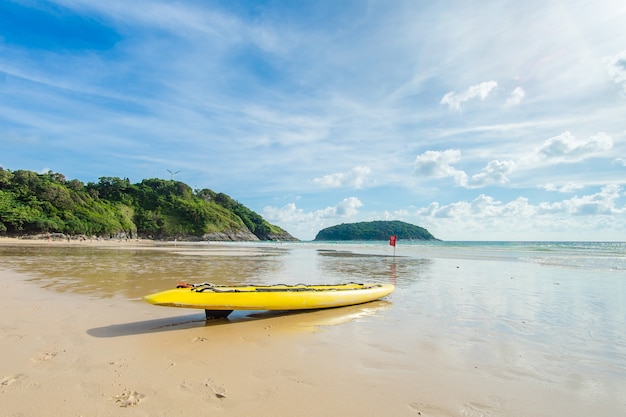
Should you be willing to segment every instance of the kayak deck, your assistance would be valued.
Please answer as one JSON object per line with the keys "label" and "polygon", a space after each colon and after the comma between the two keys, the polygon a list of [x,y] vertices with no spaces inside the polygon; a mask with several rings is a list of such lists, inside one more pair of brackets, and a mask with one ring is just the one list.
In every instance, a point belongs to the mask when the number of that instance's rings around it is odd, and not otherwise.
{"label": "kayak deck", "polygon": [[364,303],[382,298],[393,292],[394,286],[390,284],[363,284],[353,283],[333,285],[303,285],[227,286],[205,284],[182,284],[176,288],[145,296],[143,300],[151,304],[163,306],[204,309],[208,318],[225,317],[234,310],[298,310],[330,308]]}

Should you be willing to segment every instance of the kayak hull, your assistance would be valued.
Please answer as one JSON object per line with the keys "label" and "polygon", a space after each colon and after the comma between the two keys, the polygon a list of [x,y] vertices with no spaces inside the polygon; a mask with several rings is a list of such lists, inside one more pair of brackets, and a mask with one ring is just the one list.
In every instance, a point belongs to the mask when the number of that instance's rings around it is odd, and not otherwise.
{"label": "kayak hull", "polygon": [[281,285],[259,286],[216,286],[208,284],[200,284],[187,287],[172,289],[150,295],[144,296],[143,300],[153,305],[202,309],[213,312],[239,310],[299,310],[328,308],[359,304],[376,300],[385,297],[393,292],[394,286],[390,284],[361,284],[352,283],[335,285]]}

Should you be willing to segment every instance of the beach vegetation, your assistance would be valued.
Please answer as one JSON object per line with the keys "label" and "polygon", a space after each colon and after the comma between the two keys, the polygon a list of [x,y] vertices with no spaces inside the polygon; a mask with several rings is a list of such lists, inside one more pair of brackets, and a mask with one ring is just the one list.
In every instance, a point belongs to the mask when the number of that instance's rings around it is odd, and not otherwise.
{"label": "beach vegetation", "polygon": [[217,193],[210,189],[194,190],[184,182],[152,178],[133,184],[128,178],[100,177],[98,182],[83,183],[77,179],[67,180],[64,175],[50,171],[42,174],[25,170],[10,171],[0,167],[0,233],[7,235],[53,233],[106,237],[143,237],[159,239],[176,238],[206,238],[212,234],[230,239],[234,236],[246,236],[263,240],[279,239],[284,240],[296,240],[284,230],[267,222],[264,218],[224,193]]}

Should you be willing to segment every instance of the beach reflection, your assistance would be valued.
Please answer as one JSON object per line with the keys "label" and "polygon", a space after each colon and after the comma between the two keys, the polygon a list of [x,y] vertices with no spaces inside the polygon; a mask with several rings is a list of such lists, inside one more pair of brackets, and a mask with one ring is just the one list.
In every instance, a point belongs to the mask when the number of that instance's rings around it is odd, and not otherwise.
{"label": "beach reflection", "polygon": [[408,257],[391,257],[385,254],[359,253],[355,252],[322,249],[318,251],[320,269],[326,275],[336,277],[342,280],[353,280],[357,282],[366,282],[389,283],[393,284],[400,288],[406,288],[414,285],[418,280],[422,278],[432,262],[431,260]]}
{"label": "beach reflection", "polygon": [[394,257],[372,253],[359,253],[337,250],[317,250],[310,248],[293,248],[285,249],[268,246],[262,247],[212,246],[189,245],[185,247],[144,247],[42,246],[0,247],[0,258],[5,266],[29,275],[42,287],[60,292],[73,292],[104,298],[118,296],[135,299],[146,294],[172,288],[180,281],[195,283],[208,282],[220,285],[314,284],[331,284],[347,282],[362,282],[391,283],[401,288],[407,288],[413,285],[426,274],[432,260],[409,257]]}
{"label": "beach reflection", "polygon": [[206,248],[180,250],[176,248],[144,248],[138,249],[124,248],[72,247],[0,247],[0,256],[4,265],[13,269],[27,274],[42,287],[61,292],[73,292],[105,298],[119,296],[134,299],[149,293],[174,287],[178,281],[193,282],[209,282],[222,285],[234,285],[249,282],[264,284],[280,267],[280,259],[285,255],[285,251],[269,250],[246,250],[236,251],[231,249],[227,251],[213,250],[209,252]]}

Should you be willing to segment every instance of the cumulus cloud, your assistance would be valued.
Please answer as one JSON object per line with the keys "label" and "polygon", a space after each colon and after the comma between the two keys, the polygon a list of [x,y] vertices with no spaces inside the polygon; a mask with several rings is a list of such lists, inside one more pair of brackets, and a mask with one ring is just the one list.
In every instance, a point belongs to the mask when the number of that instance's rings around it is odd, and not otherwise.
{"label": "cumulus cloud", "polygon": [[[585,139],[578,139],[567,131],[545,141],[536,149],[516,160],[491,160],[479,173],[469,176],[465,171],[457,169],[454,165],[461,161],[461,151],[457,149],[450,149],[443,151],[427,151],[417,156],[414,164],[415,172],[418,176],[429,178],[453,178],[457,185],[467,188],[479,188],[491,185],[500,185],[509,183],[511,174],[517,169],[532,168],[543,165],[562,163],[577,163],[592,157],[605,156],[607,151],[613,149],[613,139],[605,133],[600,132]],[[571,183],[559,186],[551,184],[539,185],[546,190],[566,193],[583,187]],[[622,158],[614,158],[612,163],[626,165]]]}
{"label": "cumulus cloud", "polygon": [[[400,210],[391,214],[387,212],[383,213],[383,218],[390,219],[404,218],[408,221],[432,225],[434,229],[447,230],[449,234],[457,235],[472,231],[476,233],[486,232],[492,237],[496,235],[505,239],[511,230],[521,232],[535,230],[529,237],[537,238],[536,230],[557,232],[570,230],[575,224],[589,231],[596,231],[600,228],[611,228],[618,227],[615,222],[621,222],[626,212],[626,205],[620,206],[620,200],[624,195],[622,186],[615,184],[603,186],[598,192],[552,202],[541,202],[533,204],[525,197],[521,196],[507,202],[501,201],[490,195],[482,194],[470,201],[459,201],[448,204],[442,204],[435,202],[411,212]],[[357,197],[349,197],[332,206],[321,210],[307,211],[297,208],[295,204],[291,203],[279,208],[266,206],[263,211],[264,218],[287,229],[296,236],[313,238],[317,231],[340,222],[361,220],[359,209],[364,205]],[[572,216],[586,218],[583,222],[573,222]],[[611,220],[607,220],[607,216],[615,216]]]}
{"label": "cumulus cloud", "polygon": [[414,165],[416,174],[422,176],[432,178],[442,178],[453,177],[458,184],[466,184],[467,180],[467,175],[462,171],[455,169],[452,165],[460,161],[461,157],[461,152],[457,149],[449,149],[444,151],[427,151],[422,154],[417,156]]}
{"label": "cumulus cloud", "polygon": [[453,202],[449,204],[433,203],[417,210],[414,215],[418,222],[439,237],[472,240],[507,240],[514,236],[522,240],[580,240],[605,239],[610,236],[610,240],[623,240],[623,231],[626,226],[626,206],[623,202],[624,193],[620,185],[606,185],[598,191],[553,202],[541,202],[531,203],[526,197],[519,197],[506,202],[498,200],[488,195],[482,194],[473,200]]}
{"label": "cumulus cloud", "polygon": [[622,188],[618,185],[606,185],[598,193],[575,197],[557,202],[550,203],[544,202],[534,205],[530,204],[527,198],[519,197],[507,203],[499,201],[488,195],[482,194],[470,202],[465,201],[455,202],[448,205],[441,205],[435,201],[426,207],[417,210],[417,215],[438,218],[459,219],[512,218],[528,218],[538,215],[558,214],[579,215],[620,215],[626,213],[626,207],[618,207],[617,202],[621,195]]}
{"label": "cumulus cloud", "polygon": [[417,210],[417,215],[439,218],[451,218],[460,219],[521,216],[526,217],[531,216],[537,210],[529,204],[527,198],[520,197],[506,204],[482,193],[477,198],[470,202],[464,201],[457,202],[442,206],[435,202],[426,207]]}
{"label": "cumulus cloud", "polygon": [[626,213],[626,207],[619,207],[615,204],[621,196],[621,186],[614,184],[603,187],[600,192],[594,194],[581,196],[576,196],[570,199],[559,202],[551,203],[542,203],[538,205],[538,214],[555,213],[564,213],[576,215],[609,215],[622,214]]}
{"label": "cumulus cloud", "polygon": [[295,203],[289,203],[281,207],[276,207],[268,206],[264,207],[263,212],[264,216],[268,221],[277,223],[280,222],[283,224],[287,224],[291,223],[295,221],[300,221],[304,215],[304,211],[302,209],[298,209]]}
{"label": "cumulus cloud", "polygon": [[310,222],[317,223],[323,219],[335,219],[349,217],[357,214],[359,208],[364,205],[357,197],[348,197],[339,202],[337,205],[318,210],[305,213],[302,209],[298,209],[294,202],[279,208],[270,206],[266,206],[263,210],[264,217],[269,221],[281,224],[285,224],[301,222]]}
{"label": "cumulus cloud", "polygon": [[610,79],[621,87],[624,94],[626,94],[626,51],[621,51],[621,52],[611,57],[605,59],[606,66],[608,74]]}
{"label": "cumulus cloud", "polygon": [[331,209],[327,214],[327,218],[329,214],[333,217],[349,217],[354,215],[358,213],[358,208],[362,207],[363,203],[359,199],[355,197],[350,197],[343,200],[337,205]]}
{"label": "cumulus cloud", "polygon": [[361,188],[363,184],[371,172],[371,168],[367,166],[357,166],[348,172],[331,174],[318,178],[313,179],[312,182],[323,187],[328,188],[348,187]]}
{"label": "cumulus cloud", "polygon": [[450,109],[459,111],[462,104],[470,100],[479,97],[482,101],[488,96],[493,89],[497,87],[497,82],[492,80],[493,81],[488,81],[469,87],[465,92],[461,93],[449,92],[444,95],[439,104],[447,104]]}
{"label": "cumulus cloud", "polygon": [[335,205],[327,207],[323,209],[311,211],[305,211],[297,207],[295,203],[290,203],[280,207],[265,206],[263,210],[263,217],[272,223],[279,225],[289,231],[296,236],[306,239],[314,237],[314,233],[324,228],[341,222],[345,222],[359,215],[359,210],[364,204],[356,197],[349,197],[344,199]]}
{"label": "cumulus cloud", "polygon": [[535,156],[540,159],[550,162],[558,163],[563,162],[568,163],[579,162],[590,157],[595,156],[605,151],[610,150],[613,146],[613,141],[611,137],[606,134],[601,132],[586,139],[576,139],[571,133],[566,131],[559,135],[545,141],[535,152]]}
{"label": "cumulus cloud", "polygon": [[453,178],[457,185],[468,188],[477,188],[493,184],[506,184],[509,180],[508,175],[514,171],[516,165],[514,161],[507,160],[503,161],[496,160],[490,161],[486,167],[482,169],[480,173],[473,175],[469,180],[467,175],[463,170],[458,170],[452,166],[461,160],[461,152],[457,149],[450,149],[445,151],[427,151],[422,154],[417,156],[415,162],[415,171],[417,175],[431,178]]}
{"label": "cumulus cloud", "polygon": [[472,176],[470,185],[473,187],[480,187],[492,184],[506,184],[509,180],[508,176],[515,168],[516,164],[512,161],[502,161],[494,160],[489,162],[487,166],[478,174]]}
{"label": "cumulus cloud", "polygon": [[525,96],[525,91],[520,87],[516,87],[513,91],[508,99],[507,98],[506,105],[509,106],[514,106],[520,104],[522,100],[523,100]]}

